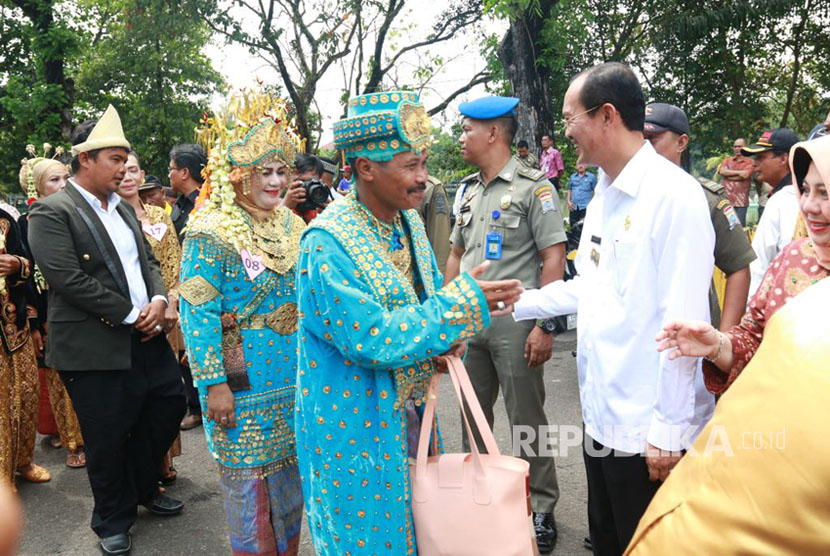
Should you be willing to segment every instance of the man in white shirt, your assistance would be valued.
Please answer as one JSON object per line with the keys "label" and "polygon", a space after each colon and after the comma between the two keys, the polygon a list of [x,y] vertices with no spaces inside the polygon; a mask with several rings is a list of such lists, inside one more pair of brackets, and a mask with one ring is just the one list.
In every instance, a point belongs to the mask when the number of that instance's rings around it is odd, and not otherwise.
{"label": "man in white shirt", "polygon": [[129,147],[116,112],[111,106],[98,122],[85,122],[73,131],[73,178],[65,189],[33,204],[29,217],[28,243],[49,287],[48,326],[46,363],[59,371],[77,414],[85,442],[88,475],[95,502],[91,523],[105,554],[128,554],[131,547],[129,530],[137,516],[137,505],[143,505],[154,514],[166,516],[181,512],[184,503],[158,492],[158,472],[163,458],[178,433],[185,410],[185,395],[177,361],[164,335],[175,323],[175,315],[166,315],[166,292],[159,268],[133,209],[116,194],[125,166]]}
{"label": "man in white shirt", "polygon": [[713,268],[714,234],[702,188],[691,176],[658,154],[643,137],[645,102],[639,83],[627,65],[608,62],[585,71],[573,79],[564,99],[563,112],[566,135],[576,145],[578,164],[597,165],[604,171],[588,209],[576,261],[578,276],[569,282],[557,281],[537,290],[527,290],[514,308],[514,318],[521,320],[551,317],[578,311],[578,370],[585,435],[584,454],[589,490],[589,523],[594,554],[622,554],[650,500],[694,436],[694,427],[707,421],[713,409],[712,399],[699,402],[710,406],[696,409],[695,378],[700,363],[696,358],[670,360],[656,351],[655,337],[665,323],[678,317],[709,320],[708,290]]}
{"label": "man in white shirt", "polygon": [[786,128],[777,128],[763,133],[756,143],[740,150],[744,156],[751,156],[755,162],[758,179],[773,186],[751,244],[758,258],[750,264],[751,279],[749,293],[750,300],[755,293],[772,261],[782,248],[791,242],[795,231],[799,212],[797,199],[790,172],[789,157],[790,148],[800,140],[796,133]]}

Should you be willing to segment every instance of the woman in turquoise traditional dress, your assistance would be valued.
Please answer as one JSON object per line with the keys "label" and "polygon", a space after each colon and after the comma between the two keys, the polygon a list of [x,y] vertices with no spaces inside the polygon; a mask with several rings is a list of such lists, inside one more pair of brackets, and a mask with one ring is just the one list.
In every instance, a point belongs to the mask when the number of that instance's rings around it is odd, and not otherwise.
{"label": "woman in turquoise traditional dress", "polygon": [[280,196],[288,183],[294,155],[301,142],[287,125],[283,102],[267,94],[251,92],[232,97],[226,113],[207,119],[201,134],[210,152],[205,185],[187,229],[183,248],[180,295],[182,325],[194,382],[199,390],[209,450],[219,465],[233,552],[238,555],[297,555],[303,506],[293,427],[297,355],[297,315],[295,269],[304,221],[285,208],[279,208]]}

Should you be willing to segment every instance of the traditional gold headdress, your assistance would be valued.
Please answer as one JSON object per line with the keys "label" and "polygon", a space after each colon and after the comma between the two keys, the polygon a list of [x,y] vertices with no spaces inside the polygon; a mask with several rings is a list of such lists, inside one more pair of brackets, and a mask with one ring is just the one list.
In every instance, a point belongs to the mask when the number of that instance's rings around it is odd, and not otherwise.
{"label": "traditional gold headdress", "polygon": [[213,115],[206,113],[197,132],[197,140],[208,150],[208,162],[203,172],[205,181],[196,204],[196,212],[191,220],[191,226],[210,212],[212,220],[216,220],[216,212],[221,213],[220,226],[224,237],[232,238],[235,249],[243,248],[244,239],[249,235],[248,228],[234,185],[249,179],[251,171],[258,166],[275,159],[292,168],[297,151],[303,147],[304,143],[294,130],[294,122],[289,120],[286,102],[271,92],[260,89],[248,90],[244,89],[231,94],[225,107]]}
{"label": "traditional gold headdress", "polygon": [[62,155],[65,151],[64,147],[59,146],[54,150],[54,154],[51,158],[47,158],[52,149],[52,145],[48,143],[44,143],[42,156],[38,154],[34,145],[30,144],[26,146],[26,151],[32,158],[25,158],[21,160],[21,167],[19,175],[19,183],[22,189],[28,198],[28,204],[30,205],[40,197],[36,186],[39,176],[36,176],[35,167],[39,168],[37,173],[41,173],[53,164],[65,167],[62,163],[54,158]]}
{"label": "traditional gold headdress", "polygon": [[104,113],[93,128],[86,141],[72,146],[71,152],[73,157],[77,157],[79,153],[105,148],[120,148],[131,149],[130,144],[124,134],[121,121],[117,111],[112,105],[108,105]]}

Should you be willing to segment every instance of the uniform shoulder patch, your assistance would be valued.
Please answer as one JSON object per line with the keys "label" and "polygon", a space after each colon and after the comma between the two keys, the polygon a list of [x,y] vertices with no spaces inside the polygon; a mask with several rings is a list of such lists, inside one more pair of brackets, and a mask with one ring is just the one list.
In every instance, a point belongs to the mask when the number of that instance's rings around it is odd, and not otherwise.
{"label": "uniform shoulder patch", "polygon": [[545,184],[535,189],[534,193],[538,198],[541,204],[542,212],[544,214],[556,211],[556,206],[554,200],[554,194],[552,186],[548,184]]}
{"label": "uniform shoulder patch", "polygon": [[517,170],[517,174],[523,177],[530,179],[534,181],[538,181],[542,180],[546,175],[541,170],[530,168],[523,167]]}
{"label": "uniform shoulder patch", "polygon": [[723,185],[715,182],[711,180],[704,178],[700,178],[699,181],[704,188],[712,192],[712,193],[719,194],[723,193],[724,189]]}
{"label": "uniform shoulder patch", "polygon": [[475,180],[479,178],[480,172],[476,172],[466,176],[460,180],[463,183],[467,183]]}
{"label": "uniform shoulder patch", "polygon": [[730,201],[727,199],[721,199],[718,203],[716,207],[719,210],[724,208],[729,205],[730,205]]}
{"label": "uniform shoulder patch", "polygon": [[728,222],[730,230],[735,228],[740,225],[740,221],[734,208],[731,203],[727,201],[726,205],[722,209],[719,203],[718,208],[722,210],[722,211]]}

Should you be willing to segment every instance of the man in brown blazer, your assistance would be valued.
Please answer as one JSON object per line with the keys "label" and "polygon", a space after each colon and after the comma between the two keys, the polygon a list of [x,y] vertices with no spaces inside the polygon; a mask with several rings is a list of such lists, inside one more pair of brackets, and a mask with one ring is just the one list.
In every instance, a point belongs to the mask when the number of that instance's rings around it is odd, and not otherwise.
{"label": "man in brown blazer", "polygon": [[132,208],[115,193],[123,176],[129,147],[116,111],[110,106],[98,122],[86,122],[73,131],[73,177],[63,190],[34,204],[30,212],[28,238],[37,264],[49,285],[46,363],[59,371],[77,413],[85,442],[89,478],[95,502],[91,524],[106,554],[127,554],[132,546],[129,532],[140,504],[159,516],[180,513],[183,503],[158,492],[157,475],[163,456],[176,436],[185,408],[183,387],[175,357],[163,333],[172,323],[165,317],[167,297],[159,268]]}

